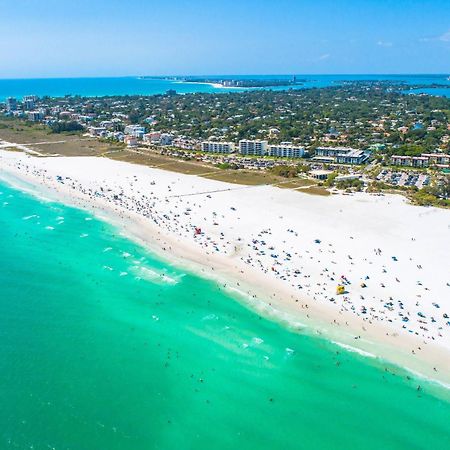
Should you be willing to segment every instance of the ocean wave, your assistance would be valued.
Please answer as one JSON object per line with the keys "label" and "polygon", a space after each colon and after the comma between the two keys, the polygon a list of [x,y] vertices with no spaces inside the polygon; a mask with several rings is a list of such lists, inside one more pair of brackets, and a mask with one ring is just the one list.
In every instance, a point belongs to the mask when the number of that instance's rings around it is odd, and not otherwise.
{"label": "ocean wave", "polygon": [[377,356],[371,353],[352,346],[342,343],[335,341],[330,341],[334,344],[350,352],[359,354],[360,355],[366,357],[372,358],[376,358]]}
{"label": "ocean wave", "polygon": [[147,267],[141,267],[143,266],[138,267],[134,266],[139,272],[142,278],[146,279],[153,282],[159,282],[165,284],[175,285],[179,283],[178,279],[174,277]]}

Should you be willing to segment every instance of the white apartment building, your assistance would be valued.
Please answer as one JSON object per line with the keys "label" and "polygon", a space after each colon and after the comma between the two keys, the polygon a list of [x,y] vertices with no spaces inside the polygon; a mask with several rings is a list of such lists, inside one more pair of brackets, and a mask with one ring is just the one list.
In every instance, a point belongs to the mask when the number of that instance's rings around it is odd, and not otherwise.
{"label": "white apartment building", "polygon": [[245,155],[249,155],[264,156],[268,154],[268,142],[259,140],[239,140],[239,150],[240,154]]}
{"label": "white apartment building", "polygon": [[203,152],[208,152],[225,154],[232,153],[234,150],[234,143],[230,142],[207,141],[203,141],[201,145],[201,148]]}
{"label": "white apartment building", "polygon": [[44,112],[40,110],[37,110],[33,111],[28,111],[27,114],[27,118],[29,121],[36,122],[43,120],[45,116]]}
{"label": "white apartment building", "polygon": [[306,152],[304,147],[287,144],[283,144],[277,145],[269,145],[269,155],[273,157],[288,158],[299,158],[304,157]]}
{"label": "white apartment building", "polygon": [[127,125],[124,130],[124,133],[127,135],[133,136],[133,137],[142,139],[146,131],[145,127],[138,125]]}
{"label": "white apartment building", "polygon": [[30,111],[35,109],[35,104],[37,100],[37,97],[34,95],[28,95],[23,97],[22,101],[24,108],[26,111]]}
{"label": "white apartment building", "polygon": [[434,166],[442,168],[446,168],[450,167],[450,155],[442,153],[430,153],[428,154],[421,154],[421,156],[403,156],[395,155],[391,156],[390,161],[392,165],[399,166],[421,167],[425,167]]}

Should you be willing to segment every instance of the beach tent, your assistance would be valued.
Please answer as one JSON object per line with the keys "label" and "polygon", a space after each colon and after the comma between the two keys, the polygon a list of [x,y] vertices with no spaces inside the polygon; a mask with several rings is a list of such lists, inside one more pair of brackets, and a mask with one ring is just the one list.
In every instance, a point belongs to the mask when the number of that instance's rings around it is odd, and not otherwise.
{"label": "beach tent", "polygon": [[336,293],[337,295],[341,295],[345,293],[345,287],[342,285],[338,285],[336,289]]}

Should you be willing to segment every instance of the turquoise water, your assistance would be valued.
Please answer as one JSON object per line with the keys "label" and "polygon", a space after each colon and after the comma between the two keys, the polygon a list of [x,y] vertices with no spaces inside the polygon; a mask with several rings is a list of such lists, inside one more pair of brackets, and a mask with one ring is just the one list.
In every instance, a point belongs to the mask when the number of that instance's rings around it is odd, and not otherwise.
{"label": "turquoise water", "polygon": [[426,94],[434,96],[437,96],[450,97],[450,83],[448,88],[428,88],[416,89],[409,91],[409,93],[414,94]]}
{"label": "turquoise water", "polygon": [[114,228],[82,211],[56,203],[45,202],[2,184],[0,188],[0,377],[0,449],[148,450],[153,449],[394,449],[450,449],[450,406],[431,385],[419,380],[407,380],[405,372],[391,367],[387,373],[379,362],[345,351],[325,341],[295,332],[257,315],[213,283],[163,262],[122,236]]}
{"label": "turquoise water", "polygon": [[[35,95],[42,96],[46,95],[54,97],[68,95],[94,96],[117,95],[146,95],[161,94],[170,89],[174,89],[180,93],[202,92],[206,93],[219,92],[230,92],[230,89],[218,89],[206,84],[195,84],[177,83],[173,81],[161,79],[141,79],[136,77],[111,78],[65,78],[43,79],[0,79],[0,101],[10,96],[21,98],[25,95]],[[298,88],[327,87],[346,80],[385,80],[397,82],[405,82],[411,84],[431,84],[436,83],[450,85],[446,75],[297,75],[298,79],[306,79],[306,83]],[[205,77],[218,79],[235,78],[281,78],[292,79],[292,75],[243,75],[231,76],[218,75]],[[276,87],[271,90],[281,90],[285,87]],[[243,89],[233,89],[233,91],[240,91]]]}

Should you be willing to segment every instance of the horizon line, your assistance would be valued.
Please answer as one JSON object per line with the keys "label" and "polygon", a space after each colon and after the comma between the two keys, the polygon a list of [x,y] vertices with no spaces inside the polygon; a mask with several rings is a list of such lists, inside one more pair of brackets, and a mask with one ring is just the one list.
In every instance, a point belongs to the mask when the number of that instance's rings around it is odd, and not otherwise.
{"label": "horizon line", "polygon": [[296,73],[251,73],[217,74],[169,74],[149,75],[143,74],[135,75],[98,75],[76,76],[53,76],[43,77],[39,76],[35,77],[8,77],[4,78],[0,77],[0,81],[40,80],[63,79],[86,79],[109,78],[134,78],[147,77],[152,78],[175,77],[213,77],[262,76],[446,76],[450,74],[450,72],[446,73],[431,73],[421,72],[401,73],[397,72],[389,73],[323,73]]}

